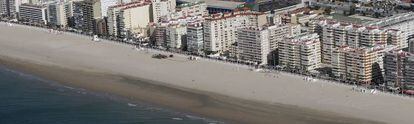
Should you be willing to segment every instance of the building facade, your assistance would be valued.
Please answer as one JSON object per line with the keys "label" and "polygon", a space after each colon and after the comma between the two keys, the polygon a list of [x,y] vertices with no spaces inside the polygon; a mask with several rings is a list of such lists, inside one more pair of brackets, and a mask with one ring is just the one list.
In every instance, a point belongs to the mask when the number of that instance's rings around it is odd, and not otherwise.
{"label": "building facade", "polygon": [[385,53],[384,62],[384,74],[385,82],[388,87],[401,87],[404,82],[405,78],[405,70],[407,58],[408,57],[411,55],[407,52],[406,52],[399,50],[394,50]]}
{"label": "building facade", "polygon": [[269,43],[270,49],[272,51],[277,49],[279,45],[279,42],[281,42],[287,37],[289,37],[290,27],[289,25],[273,25],[275,26],[270,26],[267,28],[269,32],[269,39],[270,45]]}
{"label": "building facade", "polygon": [[409,52],[413,54],[414,54],[414,40],[411,40],[409,43]]}
{"label": "building facade", "polygon": [[255,64],[260,65],[266,65],[267,63],[268,54],[270,53],[269,38],[269,33],[266,29],[253,27],[249,27],[251,28],[246,28],[238,29],[236,33],[237,33],[237,51],[239,51],[239,60],[246,62]]}
{"label": "building facade", "polygon": [[377,26],[386,29],[393,29],[402,31],[407,39],[405,41],[407,42],[408,39],[414,38],[414,12],[406,12],[408,13],[396,14],[396,15],[381,19],[381,20],[369,22],[365,25],[372,26]]}
{"label": "building facade", "polygon": [[405,83],[413,85],[414,83],[414,55],[410,55],[412,56],[407,57],[405,65],[406,65],[404,71],[405,71],[404,73],[405,79],[404,77]]}
{"label": "building facade", "polygon": [[133,2],[125,4],[121,4],[109,7],[108,14],[108,31],[109,35],[121,38],[125,38],[134,35],[144,36],[145,37],[149,35],[148,31],[149,29],[149,25],[151,16],[150,11],[151,3],[147,1],[135,1],[137,2]]}
{"label": "building facade", "polygon": [[[332,58],[330,63],[334,76],[342,80],[353,81],[359,83],[368,84],[372,83],[373,73],[382,73],[383,65],[383,60],[385,52],[395,49],[395,46],[378,45],[374,47],[365,48],[365,47],[358,48],[350,47],[345,45],[343,46],[337,47],[333,49]],[[376,62],[380,66],[380,70],[373,70],[373,66]]]}
{"label": "building facade", "polygon": [[326,64],[330,64],[333,52],[334,49],[341,46],[348,46],[354,48],[359,48],[366,47],[368,48],[379,45],[391,45],[395,46],[399,49],[403,48],[405,45],[404,39],[406,39],[402,32],[398,30],[387,30],[376,27],[369,27],[358,25],[333,21],[329,20],[323,20],[318,22],[319,23],[315,25],[310,29],[314,32],[318,32],[321,36],[322,44],[322,62]]}
{"label": "building facade", "polygon": [[48,22],[48,15],[47,6],[45,5],[41,5],[25,4],[21,4],[19,7],[20,12],[19,13],[20,20],[27,22],[29,22],[35,24],[39,24],[46,25]]}
{"label": "building facade", "polygon": [[0,14],[5,16],[8,17],[14,17],[17,8],[16,7],[16,2],[18,1],[14,0],[0,0]]}
{"label": "building facade", "polygon": [[152,0],[152,5],[151,3],[152,11],[152,22],[156,23],[160,23],[162,18],[163,17],[168,15],[174,12],[175,12],[176,4],[176,0]]}
{"label": "building facade", "polygon": [[71,17],[73,22],[72,27],[73,28],[80,30],[81,30],[84,32],[93,32],[95,28],[95,19],[97,19],[101,18],[100,1],[98,0],[85,0],[83,1],[74,1],[72,6],[71,10],[73,10],[72,14],[73,16]]}
{"label": "building facade", "polygon": [[203,49],[204,38],[203,35],[203,28],[202,23],[191,23],[193,24],[188,24],[187,29],[187,49],[189,52],[196,53],[201,53]]}
{"label": "building facade", "polygon": [[256,27],[264,25],[266,22],[266,17],[263,13],[248,11],[238,11],[231,13],[222,13],[214,14],[206,18],[203,24],[204,32],[204,38],[205,42],[204,47],[206,51],[208,51],[221,54],[225,54],[229,49],[236,41],[237,36],[236,32],[238,29],[250,27]]}
{"label": "building facade", "polygon": [[305,71],[310,71],[321,67],[321,44],[319,38],[319,36],[315,33],[311,34],[305,34],[301,36],[286,38],[279,43],[279,65],[292,69],[295,69]]}
{"label": "building facade", "polygon": [[53,26],[62,27],[66,27],[68,22],[66,14],[65,5],[64,3],[57,2],[55,3],[48,4],[48,9],[47,7],[48,15],[48,24]]}
{"label": "building facade", "polygon": [[101,7],[100,5],[101,9],[101,16],[103,17],[107,17],[108,10],[110,6],[114,6],[118,4],[121,4],[120,1],[116,0],[101,0]]}
{"label": "building facade", "polygon": [[170,49],[182,49],[183,47],[183,45],[188,45],[186,44],[187,38],[186,39],[187,30],[187,26],[182,24],[170,24],[166,29],[166,47]]}

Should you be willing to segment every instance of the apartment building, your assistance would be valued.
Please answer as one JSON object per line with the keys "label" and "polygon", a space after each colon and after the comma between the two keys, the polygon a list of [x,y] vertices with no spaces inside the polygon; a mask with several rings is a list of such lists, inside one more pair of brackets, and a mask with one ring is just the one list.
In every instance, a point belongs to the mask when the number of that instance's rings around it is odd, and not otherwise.
{"label": "apartment building", "polygon": [[33,23],[35,24],[39,24],[46,25],[48,22],[48,14],[47,7],[46,5],[42,5],[26,4],[21,4],[19,7],[20,12],[19,13],[20,20],[27,22]]}
{"label": "apartment building", "polygon": [[[396,15],[381,19],[377,21],[372,21],[365,24],[368,26],[377,26],[386,29],[393,29],[402,31],[407,39],[406,39],[405,43],[409,39],[414,38],[414,12],[408,12],[406,13],[396,14]],[[404,48],[407,47],[406,45]]]}
{"label": "apartment building", "polygon": [[155,27],[153,35],[154,35],[154,40],[155,38],[154,44],[155,46],[162,47],[166,46],[166,42],[165,44],[166,38],[166,27],[169,25],[165,23],[160,23],[162,24],[157,24]]}
{"label": "apartment building", "polygon": [[120,1],[116,0],[101,0],[101,7],[100,5],[101,9],[101,16],[103,17],[107,17],[108,10],[110,6],[114,6],[118,4],[121,4]]}
{"label": "apartment building", "polygon": [[0,0],[0,15],[5,15],[7,17],[13,17],[17,11],[15,10],[17,9],[16,6],[16,2],[18,1],[14,0]]}
{"label": "apartment building", "polygon": [[223,54],[227,53],[232,44],[236,43],[237,36],[236,32],[238,29],[250,27],[256,27],[264,25],[266,22],[266,16],[262,13],[250,11],[237,11],[230,13],[220,13],[211,15],[205,19],[205,21],[203,24],[204,34],[204,38],[205,42],[204,47],[206,51],[217,52],[215,53]]}
{"label": "apartment building", "polygon": [[269,42],[270,50],[272,51],[277,49],[279,45],[279,41],[280,42],[285,39],[285,38],[290,36],[290,29],[293,29],[289,26],[291,25],[277,25],[273,26],[269,26],[267,29],[269,32]]}
{"label": "apartment building", "polygon": [[162,17],[166,16],[176,11],[175,9],[176,7],[176,0],[152,0],[151,8],[152,12],[152,17],[153,17],[151,21],[155,23],[160,23],[162,19]]}
{"label": "apartment building", "polygon": [[251,27],[247,28],[242,28],[237,30],[237,50],[239,53],[239,60],[259,65],[266,65],[267,63],[268,55],[270,52],[269,35],[269,31],[264,28]]}
{"label": "apartment building", "polygon": [[414,55],[411,54],[411,56],[407,57],[405,64],[406,65],[404,70],[405,70],[404,74],[405,78],[404,77],[405,83],[413,85],[414,83]]}
{"label": "apartment building", "polygon": [[409,52],[413,54],[414,54],[414,40],[411,40],[409,43]]}
{"label": "apartment building", "polygon": [[188,45],[186,44],[187,38],[186,39],[187,30],[187,26],[183,24],[172,24],[167,27],[166,28],[166,47],[170,49],[179,49],[183,48],[183,45]]}
{"label": "apartment building", "polygon": [[203,1],[193,1],[195,2],[185,3],[178,6],[177,7],[177,12],[175,12],[181,16],[185,17],[192,16],[207,16],[208,14],[207,8],[207,4]]}
{"label": "apartment building", "polygon": [[306,71],[310,71],[318,68],[321,67],[321,43],[319,39],[319,35],[315,33],[311,33],[313,34],[304,34],[300,36],[294,37],[286,38],[279,43],[279,49],[278,47],[279,55],[279,65],[283,66],[288,68],[301,70]]}
{"label": "apartment building", "polygon": [[318,22],[318,24],[312,24],[312,26],[317,26],[311,28],[311,32],[317,32],[321,35],[322,45],[322,62],[326,64],[330,64],[333,52],[334,49],[341,46],[348,46],[353,48],[366,47],[371,47],[383,44],[394,45],[398,48],[404,47],[404,43],[405,35],[403,35],[401,31],[397,30],[387,30],[376,27],[369,27],[358,25],[333,21],[329,20],[323,20]]}
{"label": "apartment building", "polygon": [[[69,14],[72,14],[71,21],[73,23],[71,26],[76,29],[81,30],[88,33],[94,32],[95,26],[95,19],[100,19],[101,17],[101,9],[100,4],[101,4],[99,0],[85,0],[81,1],[74,1],[70,7],[73,12]],[[68,9],[70,8],[65,8]]]}
{"label": "apartment building", "polygon": [[56,3],[52,3],[48,4],[47,10],[48,14],[48,24],[51,25],[59,27],[66,27],[68,22],[65,10],[65,4],[60,2],[54,2]]}
{"label": "apartment building", "polygon": [[[395,46],[379,45],[372,47],[362,47],[356,48],[344,45],[345,46],[340,46],[333,49],[331,62],[330,63],[334,76],[340,79],[358,82],[359,83],[370,84],[372,79],[373,73],[382,73],[383,66],[383,61],[384,53],[391,50],[395,49]],[[373,70],[373,63],[379,63],[381,70]]]}
{"label": "apartment building", "polygon": [[138,36],[145,36],[143,37],[149,36],[148,29],[149,31],[149,25],[151,18],[151,2],[147,1],[135,1],[137,2],[133,2],[125,4],[121,4],[109,7],[108,14],[108,31],[109,35],[121,38],[124,38],[129,37],[134,35]]}
{"label": "apartment building", "polygon": [[411,55],[407,52],[406,52],[399,50],[394,50],[385,53],[384,62],[384,76],[386,85],[390,87],[401,87],[405,81],[405,70],[407,58],[413,55]]}
{"label": "apartment building", "polygon": [[202,23],[192,23],[187,25],[187,49],[189,52],[196,53],[201,53],[203,49],[204,38],[203,35],[203,28]]}
{"label": "apartment building", "polygon": [[387,43],[388,45],[392,45],[397,47],[397,49],[404,49],[408,48],[408,46],[407,35],[402,31],[394,29],[390,29],[386,30],[388,37]]}

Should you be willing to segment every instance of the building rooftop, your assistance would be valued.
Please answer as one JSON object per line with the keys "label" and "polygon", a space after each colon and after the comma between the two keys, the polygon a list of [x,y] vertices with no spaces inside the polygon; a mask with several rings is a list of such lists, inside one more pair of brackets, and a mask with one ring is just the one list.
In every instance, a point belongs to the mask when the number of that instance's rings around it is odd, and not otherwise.
{"label": "building rooftop", "polygon": [[376,26],[385,27],[394,25],[398,23],[403,22],[410,20],[414,20],[414,12],[407,12],[409,13],[404,13],[400,14],[385,18],[381,19],[377,21],[367,22],[366,25]]}
{"label": "building rooftop", "polygon": [[177,8],[181,8],[188,7],[200,4],[205,3],[204,1],[196,1],[194,2],[195,1],[186,3],[178,5],[177,4]]}
{"label": "building rooftop", "polygon": [[349,16],[345,16],[342,14],[332,13],[334,14],[324,16],[324,18],[331,19],[343,22],[351,23],[356,24],[362,24],[367,23],[373,21],[372,19],[364,18],[361,17],[356,15]]}
{"label": "building rooftop", "polygon": [[191,3],[199,1],[204,1],[207,5],[207,7],[216,8],[231,9],[235,9],[244,4],[244,2],[238,2],[230,1],[214,0],[176,0],[180,2]]}

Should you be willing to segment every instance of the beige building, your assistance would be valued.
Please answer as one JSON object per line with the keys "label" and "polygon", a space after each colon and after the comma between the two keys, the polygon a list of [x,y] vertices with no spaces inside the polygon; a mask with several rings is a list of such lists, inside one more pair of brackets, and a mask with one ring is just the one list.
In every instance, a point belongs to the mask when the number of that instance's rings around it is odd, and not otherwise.
{"label": "beige building", "polygon": [[151,3],[147,1],[135,1],[137,2],[132,2],[130,3],[117,5],[109,7],[108,14],[108,31],[109,35],[118,37],[123,38],[134,35],[137,36],[145,36],[143,37],[150,35],[148,34],[150,19]]}
{"label": "beige building", "polygon": [[[340,79],[343,79],[351,81],[355,81],[359,83],[363,83],[367,84],[371,83],[373,71],[383,71],[383,58],[386,52],[394,49],[397,47],[391,46],[382,45],[378,45],[374,47],[369,47],[355,48],[347,46],[334,47],[330,66],[331,65],[334,76]],[[379,63],[381,70],[372,70],[373,63]]]}
{"label": "beige building", "polygon": [[310,71],[315,69],[321,67],[321,43],[319,39],[319,35],[315,33],[311,34],[306,34],[299,36],[295,37],[287,38],[279,43],[279,65],[293,69],[296,69],[306,71]]}
{"label": "beige building", "polygon": [[205,19],[205,22],[203,23],[204,33],[204,40],[205,42],[204,47],[206,51],[210,51],[215,52],[222,54],[227,53],[233,43],[234,44],[236,41],[236,31],[242,28],[262,26],[266,23],[266,15],[258,12],[248,11],[237,11],[230,13],[220,13],[211,15]]}

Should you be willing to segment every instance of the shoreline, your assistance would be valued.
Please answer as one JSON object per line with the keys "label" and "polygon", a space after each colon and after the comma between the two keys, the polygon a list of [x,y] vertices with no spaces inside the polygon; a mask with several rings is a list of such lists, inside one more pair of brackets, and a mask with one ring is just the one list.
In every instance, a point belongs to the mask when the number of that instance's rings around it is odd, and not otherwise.
{"label": "shoreline", "polygon": [[[174,110],[188,113],[203,117],[209,118],[227,123],[242,124],[260,123],[261,124],[286,123],[337,124],[357,123],[372,124],[377,124],[381,122],[370,121],[359,119],[343,117],[334,113],[322,112],[314,110],[287,105],[278,104],[266,104],[234,98],[217,94],[198,91],[193,91],[190,89],[176,88],[160,85],[161,82],[156,82],[132,77],[115,75],[96,72],[90,72],[78,70],[73,70],[60,67],[37,64],[23,61],[8,57],[0,56],[0,65],[15,70],[30,74],[62,84],[62,85],[89,90],[93,92],[106,93],[124,98],[129,100],[146,103]],[[102,82],[107,86],[101,86]]]}
{"label": "shoreline", "polygon": [[[52,34],[40,29],[28,28],[22,26],[8,27],[0,24],[0,57],[18,65],[18,61],[31,66],[14,66],[27,71],[39,69],[31,73],[49,79],[65,82],[69,85],[78,85],[87,89],[118,94],[125,97],[134,96],[138,99],[156,102],[160,102],[160,106],[164,106],[182,111],[186,111],[199,115],[214,118],[224,118],[218,120],[236,120],[241,123],[273,123],[277,122],[284,123],[329,123],[377,123],[381,122],[390,123],[409,123],[414,121],[410,116],[414,113],[414,100],[382,93],[375,94],[361,93],[351,90],[351,86],[342,85],[321,80],[313,82],[306,82],[301,76],[282,73],[278,74],[254,72],[246,68],[235,65],[231,66],[227,63],[218,62],[202,59],[195,61],[189,61],[186,57],[175,54],[174,58],[159,60],[150,57],[160,51],[138,51],[129,46],[112,42],[92,42],[89,38],[80,36],[64,34],[60,35]],[[150,90],[135,91],[145,86]],[[175,105],[161,105],[175,101]],[[159,99],[160,96],[165,96],[165,99]],[[185,104],[188,106],[178,107]]]}

